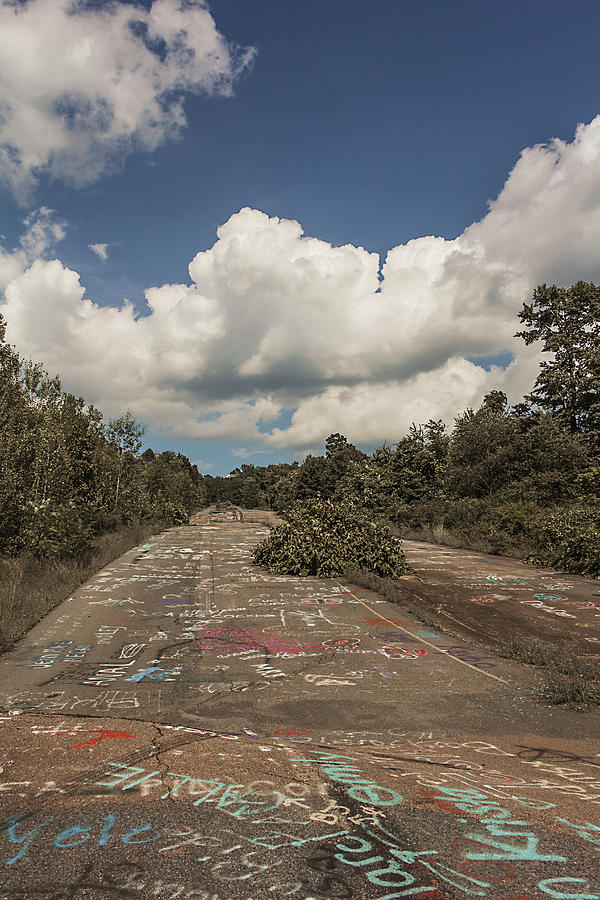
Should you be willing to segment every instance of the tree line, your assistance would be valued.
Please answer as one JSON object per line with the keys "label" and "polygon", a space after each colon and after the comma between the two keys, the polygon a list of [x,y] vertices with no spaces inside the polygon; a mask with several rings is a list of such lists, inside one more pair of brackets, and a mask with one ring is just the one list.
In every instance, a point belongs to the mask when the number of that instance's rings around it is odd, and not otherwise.
{"label": "tree line", "polygon": [[150,449],[140,454],[144,430],[129,413],[106,422],[100,411],[80,398],[63,390],[59,378],[50,378],[41,365],[23,359],[6,340],[6,323],[0,314],[0,557],[12,557],[25,553],[51,558],[79,556],[87,551],[96,537],[137,522],[169,525],[186,522],[190,511],[204,505],[205,497],[201,475],[185,456],[169,451],[157,454]]}
{"label": "tree line", "polygon": [[82,555],[98,536],[135,522],[174,524],[187,521],[189,512],[208,503],[225,502],[284,511],[298,501],[324,500],[358,507],[373,519],[393,524],[400,534],[514,555],[584,574],[600,575],[600,287],[582,280],[568,288],[540,285],[518,315],[523,329],[516,334],[528,344],[537,343],[546,354],[532,392],[511,408],[503,392],[493,389],[478,408],[458,413],[450,430],[440,420],[412,425],[408,435],[394,445],[384,444],[368,455],[337,433],[327,437],[323,455],[309,455],[304,461],[260,466],[244,464],[226,477],[202,476],[182,453],[141,451],[143,431],[131,413],[106,421],[96,408],[62,389],[59,379],[50,377],[39,364],[24,360],[5,340],[6,324],[0,315],[0,555],[6,558],[25,553],[52,558]]}
{"label": "tree line", "polygon": [[582,280],[568,288],[538,285],[529,304],[524,304],[518,318],[524,327],[516,334],[528,344],[539,342],[547,356],[543,361],[532,392],[511,408],[503,391],[489,391],[478,410],[469,409],[457,415],[450,431],[441,420],[412,425],[408,435],[393,446],[385,444],[370,454],[363,453],[339,433],[328,436],[323,456],[310,455],[301,463],[258,466],[244,464],[225,478],[204,477],[208,502],[231,502],[244,507],[268,507],[283,512],[295,502],[317,498],[357,506],[374,518],[393,524],[402,536],[427,539],[506,554],[592,576],[600,576],[600,287]]}

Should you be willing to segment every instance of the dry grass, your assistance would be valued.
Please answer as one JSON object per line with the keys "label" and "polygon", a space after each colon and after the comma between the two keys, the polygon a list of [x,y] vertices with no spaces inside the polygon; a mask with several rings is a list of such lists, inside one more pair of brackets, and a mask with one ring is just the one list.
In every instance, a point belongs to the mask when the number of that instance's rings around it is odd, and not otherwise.
{"label": "dry grass", "polygon": [[84,557],[70,560],[37,559],[28,555],[12,559],[0,559],[0,653],[9,649],[51,610],[61,603],[76,588],[100,569],[129,549],[136,546],[164,527],[161,523],[131,525],[99,537],[90,551]]}
{"label": "dry grass", "polygon": [[[402,528],[396,530],[401,539],[406,540],[438,544],[457,549],[473,550],[480,552],[498,554],[492,542],[486,538],[447,528],[443,526],[436,526],[432,528],[423,527],[418,529]],[[524,548],[523,554],[527,553]]]}
{"label": "dry grass", "polygon": [[595,659],[576,656],[575,648],[567,643],[561,646],[547,643],[536,639],[515,638],[495,651],[499,655],[516,660],[541,670],[544,677],[544,683],[542,691],[544,698],[555,704],[570,703],[589,705],[600,705],[600,662]]}
{"label": "dry grass", "polygon": [[[493,652],[500,656],[513,659],[539,670],[543,676],[542,699],[555,704],[600,705],[600,660],[577,656],[577,648],[568,642],[558,645],[531,638],[516,638],[498,647],[487,644]],[[344,575],[356,585],[376,592],[391,602],[399,604],[425,624],[443,631],[443,625],[433,613],[411,603],[409,598],[392,579],[379,577],[368,572],[350,569]]]}
{"label": "dry grass", "polygon": [[349,568],[344,571],[344,576],[358,586],[375,592],[390,602],[398,604],[415,616],[424,624],[443,630],[443,626],[440,622],[439,618],[429,611],[412,603],[406,592],[401,590],[398,584],[391,578],[377,576],[373,573],[353,568]]}

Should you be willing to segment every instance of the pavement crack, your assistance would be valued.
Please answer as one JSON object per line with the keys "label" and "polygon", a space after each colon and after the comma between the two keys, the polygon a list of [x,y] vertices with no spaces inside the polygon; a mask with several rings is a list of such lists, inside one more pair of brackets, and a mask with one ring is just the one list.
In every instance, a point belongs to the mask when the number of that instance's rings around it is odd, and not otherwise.
{"label": "pavement crack", "polygon": [[155,724],[153,726],[158,734],[152,737],[151,742],[152,750],[149,756],[155,758],[157,763],[160,767],[158,774],[163,788],[166,786],[164,781],[170,766],[162,761],[161,757],[164,752],[168,752],[168,750],[163,750],[159,744],[159,740],[163,740],[165,737],[159,725]]}

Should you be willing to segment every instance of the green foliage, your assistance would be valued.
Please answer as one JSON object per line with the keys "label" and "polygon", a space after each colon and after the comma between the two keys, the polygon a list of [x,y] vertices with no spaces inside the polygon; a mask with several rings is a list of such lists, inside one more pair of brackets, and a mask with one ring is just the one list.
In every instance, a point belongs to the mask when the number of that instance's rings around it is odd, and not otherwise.
{"label": "green foliage", "polygon": [[239,468],[232,471],[228,477],[203,476],[203,486],[206,492],[206,500],[209,504],[227,501],[233,505],[248,508],[283,508],[277,499],[278,487],[287,485],[288,478],[298,467],[298,463],[291,464],[274,464],[264,467],[257,467],[253,465],[244,464]]}
{"label": "green foliage", "polygon": [[382,576],[397,577],[409,570],[399,541],[391,536],[388,529],[370,520],[355,507],[337,504],[329,500],[314,499],[304,503],[297,503],[288,510],[285,523],[272,529],[270,536],[260,543],[253,552],[255,562],[272,572],[295,575],[315,575],[319,577],[341,576],[349,567],[367,570]]}
{"label": "green foliage", "polygon": [[532,392],[527,399],[543,408],[556,412],[572,433],[583,432],[600,439],[600,287],[590,282],[579,281],[568,288],[542,284],[535,289],[531,304],[524,304],[518,318],[528,327],[515,335],[523,338],[528,345],[536,341],[543,341],[542,351],[553,354],[551,359],[543,361]]}
{"label": "green foliage", "polygon": [[520,551],[524,547],[532,548],[536,545],[543,513],[537,504],[531,501],[516,501],[490,506],[486,504],[482,510],[482,514],[478,521],[478,532],[489,544],[491,552],[510,555]]}
{"label": "green foliage", "polygon": [[[401,533],[523,557],[580,574],[600,576],[600,287],[581,281],[568,288],[540,285],[519,314],[525,344],[540,341],[545,358],[531,395],[511,408],[503,391],[489,391],[479,408],[459,413],[450,434],[441,420],[413,426],[395,446],[383,445],[367,456],[338,432],[327,436],[323,456],[308,455],[303,462],[258,466],[243,464],[226,477],[202,476],[184,455],[140,450],[143,431],[130,413],[106,424],[97,410],[62,390],[58,379],[50,379],[40,366],[23,362],[4,339],[4,324],[0,315],[0,554],[13,555],[26,551],[54,557],[81,553],[98,534],[139,521],[184,522],[188,513],[206,502],[289,512],[289,519],[281,532],[274,531],[261,553],[263,562],[278,571],[340,573],[349,565],[371,568],[388,564],[396,572],[402,568],[397,546],[377,532],[383,552],[360,550],[360,540],[368,544],[378,523],[392,523]],[[355,546],[352,528],[360,538]]]}
{"label": "green foliage", "polygon": [[[227,490],[237,497],[243,495],[244,486],[261,484],[270,507],[286,512],[300,502],[307,503],[316,497],[344,507],[359,508],[370,520],[392,523],[406,535],[527,558],[582,574],[598,574],[598,527],[592,513],[580,511],[583,503],[597,507],[600,499],[600,459],[585,435],[572,434],[560,414],[521,403],[510,409],[504,392],[491,391],[477,410],[468,409],[457,418],[451,435],[440,420],[411,426],[409,434],[394,447],[383,445],[366,457],[338,433],[328,436],[324,456],[308,456],[303,463],[268,467],[243,466],[226,479],[212,479],[212,491]],[[303,571],[315,566],[302,557]]]}
{"label": "green foliage", "polygon": [[92,517],[87,509],[71,505],[46,503],[44,506],[32,509],[23,534],[23,542],[27,550],[37,557],[73,557],[81,554],[90,549],[94,535]]}
{"label": "green foliage", "polygon": [[6,343],[4,321],[0,315],[0,556],[10,557],[25,553],[56,559],[84,555],[98,535],[140,522],[179,524],[187,520],[188,513],[204,504],[205,496],[201,475],[185,456],[169,451],[156,455],[150,449],[140,456],[142,429],[130,412],[106,424],[98,410],[70,394],[63,392],[58,378],[51,379],[39,365],[22,361],[14,349]]}
{"label": "green foliage", "polygon": [[575,478],[587,462],[587,449],[580,438],[565,431],[558,417],[551,413],[511,410],[507,406],[506,397],[502,392],[494,391],[485,397],[481,406],[476,412],[470,409],[456,419],[448,453],[447,484],[450,495],[457,497],[491,498],[499,494],[509,500],[534,500],[539,503],[551,503],[575,498]]}
{"label": "green foliage", "polygon": [[538,547],[528,561],[553,567],[569,572],[600,578],[600,505],[589,506],[557,511],[546,516],[540,524]]}

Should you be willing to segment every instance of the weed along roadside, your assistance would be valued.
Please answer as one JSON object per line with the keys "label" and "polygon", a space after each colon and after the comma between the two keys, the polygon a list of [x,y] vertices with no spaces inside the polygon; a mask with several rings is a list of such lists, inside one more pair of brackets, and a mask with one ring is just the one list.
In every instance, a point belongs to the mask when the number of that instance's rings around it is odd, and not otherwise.
{"label": "weed along roadside", "polygon": [[141,544],[164,527],[166,523],[156,522],[125,527],[115,532],[99,537],[87,553],[76,559],[52,559],[24,556],[17,558],[0,560],[0,654],[10,648],[51,610],[63,601],[88,578],[128,550]]}
{"label": "weed along roadside", "polygon": [[487,897],[499,900],[600,896],[598,877],[600,782],[600,736],[594,712],[541,705],[532,690],[531,670],[418,619],[410,609],[345,579],[271,573],[253,563],[252,550],[269,534],[264,518],[219,511],[203,515],[198,525],[174,527],[124,555],[91,578],[1,660],[0,853],[4,897],[121,896],[231,900],[287,897],[308,898]]}
{"label": "weed along roadside", "polygon": [[416,542],[404,541],[403,548],[412,572],[398,579],[383,578],[352,568],[345,571],[349,579],[414,613],[426,624],[470,641],[496,655],[517,660],[539,672],[542,680],[539,688],[541,700],[556,704],[571,703],[582,707],[599,705],[600,698],[600,582],[526,565],[517,561]]}

